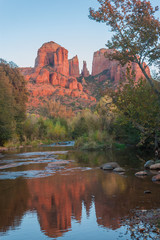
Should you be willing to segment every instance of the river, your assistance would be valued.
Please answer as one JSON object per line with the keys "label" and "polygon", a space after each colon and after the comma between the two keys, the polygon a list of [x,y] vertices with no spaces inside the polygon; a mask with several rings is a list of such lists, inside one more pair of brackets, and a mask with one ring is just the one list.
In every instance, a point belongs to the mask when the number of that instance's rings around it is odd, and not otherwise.
{"label": "river", "polygon": [[[135,172],[143,169],[144,162],[135,151],[97,151],[91,152],[74,150],[71,143],[70,146],[44,146],[37,148],[28,148],[0,154],[0,240],[47,240],[51,239],[64,240],[89,240],[140,239],[160,239],[159,231],[160,227],[160,184],[152,182],[152,174],[144,178],[136,178]],[[103,171],[98,167],[104,162],[116,161],[126,170],[125,174],[118,174],[111,171]],[[144,193],[149,190],[149,194]]]}

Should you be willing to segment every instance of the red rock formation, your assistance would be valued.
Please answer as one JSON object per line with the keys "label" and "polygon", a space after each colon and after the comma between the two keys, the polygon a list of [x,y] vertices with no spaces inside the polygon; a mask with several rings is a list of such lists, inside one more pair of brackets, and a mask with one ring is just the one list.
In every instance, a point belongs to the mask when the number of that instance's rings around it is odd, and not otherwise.
{"label": "red rock formation", "polygon": [[75,78],[70,78],[68,82],[68,88],[71,89],[75,90],[78,89],[77,83],[77,79]]}
{"label": "red rock formation", "polygon": [[79,91],[83,91],[83,87],[81,83],[78,82],[77,86],[79,90]]}
{"label": "red rock formation", "polygon": [[86,86],[87,84],[84,78],[84,76],[81,81],[83,86]]}
{"label": "red rock formation", "polygon": [[75,77],[79,77],[80,73],[79,75],[79,61],[77,55],[76,56],[69,60],[69,75]]}
{"label": "red rock formation", "polygon": [[38,108],[38,103],[43,105],[43,101],[47,101],[47,97],[54,96],[71,96],[71,99],[75,97],[80,98],[83,102],[82,98],[88,100],[89,105],[92,101],[90,97],[87,93],[83,91],[83,87],[81,83],[78,82],[76,77],[79,77],[79,63],[77,55],[68,61],[68,51],[55,42],[49,42],[42,45],[42,46],[38,51],[37,57],[35,61],[35,68],[20,68],[21,73],[24,75],[28,83],[28,89],[30,93],[28,108],[31,105]]}
{"label": "red rock formation", "polygon": [[39,73],[37,77],[36,78],[36,83],[49,83],[49,71],[47,69],[43,68],[42,68]]}
{"label": "red rock formation", "polygon": [[[104,56],[106,52],[107,53],[109,53],[113,50],[105,49],[100,49],[100,50],[94,53],[92,67],[92,76],[94,76],[98,75],[104,71],[106,71],[98,77],[100,81],[107,79],[114,81],[114,83],[118,83],[124,76],[124,72],[125,74],[128,65],[126,64],[123,68],[119,63],[118,61],[114,60],[110,60]],[[135,78],[137,81],[140,77],[144,77],[144,76],[141,70],[138,65],[139,64],[133,63],[131,63],[131,67],[135,72]],[[150,75],[150,71],[149,68],[147,68],[147,71]]]}
{"label": "red rock formation", "polygon": [[51,79],[49,81],[53,86],[58,85],[56,86],[66,87],[68,82],[68,77],[62,75],[56,72],[52,72],[54,73],[51,73],[49,78]]}
{"label": "red rock formation", "polygon": [[34,72],[34,68],[28,67],[24,68],[20,68],[21,73],[24,75],[28,75],[33,73]]}
{"label": "red rock formation", "polygon": [[83,77],[88,77],[90,74],[87,68],[87,64],[86,61],[83,61],[83,68],[81,74]]}
{"label": "red rock formation", "polygon": [[96,103],[96,98],[95,98],[91,96],[90,95],[90,99],[91,101],[95,101]]}
{"label": "red rock formation", "polygon": [[43,67],[47,65],[51,66],[53,69],[53,70],[66,76],[70,75],[69,74],[69,69],[68,56],[68,52],[67,50],[56,43],[54,42],[50,42],[42,45],[42,47],[38,50],[38,54],[36,59],[35,62],[35,68],[40,67],[42,68]]}

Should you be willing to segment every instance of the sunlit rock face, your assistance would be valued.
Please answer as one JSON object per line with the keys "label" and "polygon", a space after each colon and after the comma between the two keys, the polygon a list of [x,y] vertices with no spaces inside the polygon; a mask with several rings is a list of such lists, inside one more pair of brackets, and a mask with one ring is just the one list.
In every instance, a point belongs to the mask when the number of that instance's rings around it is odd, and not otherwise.
{"label": "sunlit rock face", "polygon": [[79,63],[77,55],[68,61],[68,50],[56,43],[52,41],[51,42],[45,43],[42,46],[38,51],[36,59],[34,68],[20,68],[21,73],[24,75],[27,82],[27,86],[30,93],[29,100],[29,105],[28,103],[29,108],[32,106],[37,108],[38,106],[42,106],[44,101],[45,103],[47,99],[51,97],[58,99],[62,99],[61,96],[70,97],[70,104],[72,103],[72,99],[79,98],[79,104],[81,104],[81,99],[86,106],[94,105],[97,100],[83,90],[83,84],[76,79],[80,76],[79,71]]}
{"label": "sunlit rock face", "polygon": [[[114,50],[105,49],[101,49],[93,54],[92,72],[91,76],[88,70],[86,61],[83,61],[83,68],[80,76],[79,71],[79,61],[77,56],[73,57],[72,59],[68,60],[68,50],[56,43],[52,41],[42,45],[39,50],[38,50],[34,68],[20,68],[21,73],[24,75],[27,82],[27,87],[30,94],[29,98],[28,109],[33,107],[36,108],[43,105],[46,101],[53,99],[59,100],[63,103],[68,104],[69,107],[75,105],[74,101],[76,101],[77,111],[81,111],[78,109],[86,108],[90,108],[96,104],[96,99],[99,99],[102,92],[108,87],[117,87],[120,81],[125,79],[126,72],[128,65],[122,66],[119,62],[115,60],[111,60],[105,56]],[[135,81],[144,76],[139,66],[135,63],[131,63],[131,70],[134,70],[135,74]],[[150,71],[147,66],[146,71],[150,76]]]}
{"label": "sunlit rock face", "polygon": [[75,77],[79,77],[80,76],[79,71],[79,61],[77,55],[76,56],[69,60],[69,75]]}
{"label": "sunlit rock face", "polygon": [[88,77],[90,75],[89,70],[88,70],[86,61],[83,61],[83,67],[81,75],[84,77]]}
{"label": "sunlit rock face", "polygon": [[53,69],[53,71],[55,71],[64,75],[67,76],[69,75],[69,69],[68,54],[68,50],[62,47],[58,44],[54,42],[50,42],[42,45],[42,46],[38,51],[37,57],[35,61],[35,68],[40,67],[42,68],[43,67],[47,65],[51,66]]}
{"label": "sunlit rock face", "polygon": [[[99,81],[103,81],[104,79],[108,79],[112,81],[116,84],[123,80],[125,74],[128,66],[128,64],[127,64],[124,66],[123,66],[116,60],[110,60],[110,59],[106,57],[106,55],[111,53],[112,51],[113,50],[105,49],[104,48],[95,52],[93,56],[92,69],[92,76],[94,76],[101,75],[99,76],[98,77]],[[144,77],[144,76],[141,70],[138,65],[139,64],[133,63],[131,63],[131,70],[134,70],[135,72],[135,80],[137,81],[140,77]],[[146,70],[149,75],[150,75],[150,71],[148,67],[147,68]]]}

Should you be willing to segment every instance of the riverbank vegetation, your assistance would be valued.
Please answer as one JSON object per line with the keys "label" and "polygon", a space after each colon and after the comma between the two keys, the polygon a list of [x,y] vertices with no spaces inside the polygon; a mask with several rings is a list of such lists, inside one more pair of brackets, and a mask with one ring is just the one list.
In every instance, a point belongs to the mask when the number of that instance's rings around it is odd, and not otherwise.
{"label": "riverbank vegetation", "polygon": [[[123,148],[129,145],[146,148],[154,149],[155,137],[159,140],[160,134],[160,117],[159,100],[155,92],[149,84],[144,79],[140,79],[135,84],[134,77],[134,72],[130,72],[129,67],[126,75],[120,85],[116,87],[116,92],[114,88],[106,90],[94,110],[85,109],[76,114],[70,109],[68,109],[59,102],[53,101],[53,103],[44,105],[39,115],[26,113],[27,95],[24,78],[19,74],[18,69],[12,68],[8,65],[4,63],[0,65],[0,113],[0,145],[7,147],[18,147],[22,145],[37,145],[42,143],[47,144],[58,141],[75,140],[75,147],[89,150],[98,149],[106,149],[114,147]],[[157,89],[160,84],[157,81]]]}

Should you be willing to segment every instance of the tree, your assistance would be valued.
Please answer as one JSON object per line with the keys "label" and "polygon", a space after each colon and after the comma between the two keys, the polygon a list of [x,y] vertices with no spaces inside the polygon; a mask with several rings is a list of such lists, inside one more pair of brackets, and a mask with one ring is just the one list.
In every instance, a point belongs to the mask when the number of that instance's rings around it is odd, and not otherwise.
{"label": "tree", "polygon": [[[100,5],[99,9],[96,11],[90,7],[90,19],[105,23],[111,27],[111,31],[114,32],[111,41],[108,41],[106,45],[109,49],[115,50],[109,55],[107,57],[118,60],[123,65],[129,62],[134,62],[138,64],[144,76],[152,87],[158,96],[160,103],[160,92],[155,86],[150,75],[147,73],[146,68],[154,63],[158,62],[160,58],[160,21],[155,17],[155,13],[160,9],[158,7],[152,8],[150,1],[144,0],[97,0]],[[144,63],[147,62],[147,64]]]}
{"label": "tree", "polygon": [[10,83],[8,78],[3,70],[2,66],[1,68],[0,66],[0,146],[4,144],[4,142],[10,139],[13,131],[14,123],[13,105],[14,99],[12,93],[12,86]]}
{"label": "tree", "polygon": [[134,79],[134,75],[131,69],[127,69],[127,79],[125,83],[121,83],[119,87],[118,87],[116,91],[112,90],[108,91],[113,100],[113,101],[117,108],[117,116],[120,116],[122,125],[126,125],[130,126],[130,122],[133,127],[139,131],[140,137],[140,144],[143,145],[149,144],[154,146],[155,136],[160,137],[160,119],[159,104],[158,97],[150,86],[147,81],[142,78],[138,80],[135,85]]}
{"label": "tree", "polygon": [[11,138],[13,132],[17,132],[16,133],[20,139],[21,140],[22,140],[23,130],[23,123],[26,117],[26,112],[27,92],[24,77],[22,76],[17,68],[11,68],[9,64],[6,64],[6,62],[1,61],[0,66],[0,140],[0,144],[4,144],[4,142]]}
{"label": "tree", "polygon": [[0,65],[3,69],[4,72],[8,78],[10,83],[12,86],[12,93],[14,100],[13,108],[14,114],[14,118],[16,122],[16,131],[21,140],[22,140],[23,130],[23,123],[26,117],[26,111],[27,93],[25,80],[24,78],[19,71],[18,68],[11,68],[9,64],[7,64],[1,63]]}

